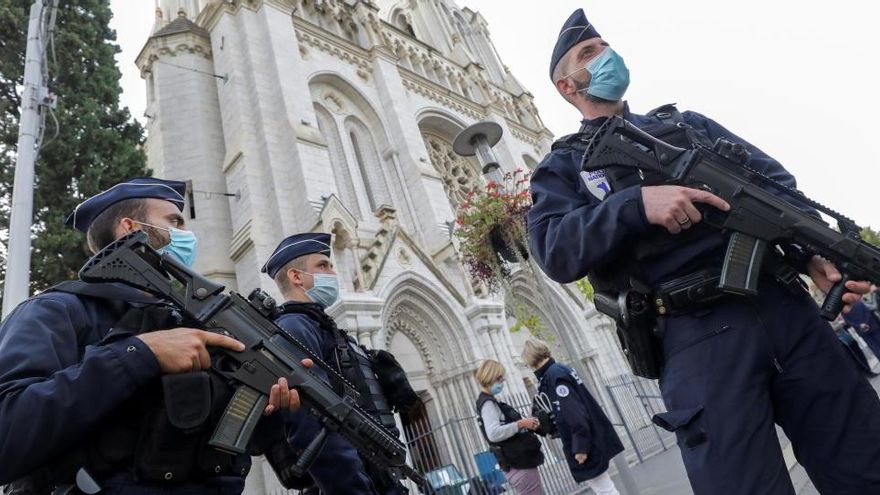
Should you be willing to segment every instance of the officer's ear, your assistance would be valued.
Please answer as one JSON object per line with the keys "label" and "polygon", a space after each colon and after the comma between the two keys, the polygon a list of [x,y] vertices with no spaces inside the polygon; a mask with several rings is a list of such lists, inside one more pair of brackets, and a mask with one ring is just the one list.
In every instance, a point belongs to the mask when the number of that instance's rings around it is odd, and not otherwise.
{"label": "officer's ear", "polygon": [[577,86],[571,78],[567,77],[564,77],[556,81],[555,85],[559,93],[564,97],[568,99],[574,95],[577,91]]}
{"label": "officer's ear", "polygon": [[128,234],[136,230],[140,229],[139,224],[134,220],[128,217],[122,217],[119,221],[116,227],[117,238]]}
{"label": "officer's ear", "polygon": [[303,281],[301,273],[297,269],[293,267],[289,267],[286,272],[290,287],[294,287],[303,288]]}

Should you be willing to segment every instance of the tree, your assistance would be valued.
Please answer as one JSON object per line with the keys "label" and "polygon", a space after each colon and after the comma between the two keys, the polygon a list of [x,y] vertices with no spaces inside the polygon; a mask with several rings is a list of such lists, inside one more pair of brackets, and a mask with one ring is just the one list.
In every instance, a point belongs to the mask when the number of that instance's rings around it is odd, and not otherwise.
{"label": "tree", "polygon": [[861,232],[861,238],[876,247],[880,248],[880,232],[875,231],[868,227],[864,227]]}
{"label": "tree", "polygon": [[[88,256],[82,234],[63,225],[64,219],[82,200],[128,178],[146,174],[145,156],[140,147],[144,139],[143,129],[131,116],[127,108],[119,108],[120,74],[113,56],[121,50],[115,43],[116,33],[108,26],[112,15],[108,0],[60,0],[54,39],[54,55],[49,51],[50,90],[59,96],[54,114],[58,121],[57,132],[52,116],[47,116],[44,142],[36,166],[32,236],[31,289],[36,291],[74,277]],[[0,281],[5,280],[6,247],[15,161],[20,104],[30,0],[0,0],[0,241],[3,245],[0,251]]]}

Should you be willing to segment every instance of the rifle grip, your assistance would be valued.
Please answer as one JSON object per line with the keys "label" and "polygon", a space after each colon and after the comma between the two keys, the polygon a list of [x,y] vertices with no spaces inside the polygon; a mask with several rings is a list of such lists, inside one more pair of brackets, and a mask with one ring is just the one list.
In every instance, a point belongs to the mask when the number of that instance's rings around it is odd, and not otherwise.
{"label": "rifle grip", "polygon": [[300,455],[297,461],[289,470],[296,477],[302,477],[313,463],[323,448],[326,441],[327,433],[327,428],[322,428]]}
{"label": "rifle grip", "polygon": [[844,305],[843,296],[847,291],[845,285],[851,278],[848,273],[843,273],[840,281],[835,284],[827,294],[820,311],[821,316],[825,319],[829,321],[835,320],[842,310]]}
{"label": "rifle grip", "polygon": [[249,387],[242,385],[237,387],[233,396],[229,402],[208,443],[212,446],[225,451],[239,454],[246,453],[248,443],[260,418],[268,402],[268,397]]}

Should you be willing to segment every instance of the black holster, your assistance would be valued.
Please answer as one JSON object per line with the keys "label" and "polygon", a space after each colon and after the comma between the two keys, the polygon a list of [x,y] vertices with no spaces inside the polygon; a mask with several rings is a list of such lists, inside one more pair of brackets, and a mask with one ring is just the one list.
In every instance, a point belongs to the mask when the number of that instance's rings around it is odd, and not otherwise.
{"label": "black holster", "polygon": [[632,290],[628,290],[617,294],[610,292],[596,292],[594,300],[597,310],[615,320],[621,348],[634,374],[645,378],[656,379],[660,377],[665,363],[662,344],[662,335],[658,319],[652,307],[651,295]]}

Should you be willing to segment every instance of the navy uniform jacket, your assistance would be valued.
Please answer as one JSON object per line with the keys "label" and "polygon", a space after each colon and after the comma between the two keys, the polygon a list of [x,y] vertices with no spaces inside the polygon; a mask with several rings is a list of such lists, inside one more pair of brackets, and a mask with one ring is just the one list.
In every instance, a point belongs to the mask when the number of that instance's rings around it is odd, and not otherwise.
{"label": "navy uniform jacket", "polygon": [[[579,174],[583,153],[570,148],[558,148],[547,155],[532,175],[531,186],[533,205],[528,215],[528,225],[530,250],[545,273],[556,282],[567,283],[581,279],[589,272],[615,259],[632,240],[666,230],[661,227],[648,224],[639,187],[632,187],[619,191],[612,191],[602,200],[593,195]],[[674,256],[664,256],[649,260],[642,267],[646,278],[645,282],[651,284],[670,279],[698,259],[717,255],[719,263],[727,240],[720,232],[699,239],[676,251]],[[695,112],[682,112],[684,122],[705,135],[710,142],[723,138],[744,144],[751,153],[750,167],[789,187],[795,187],[795,179],[775,160],[712,120]],[[631,113],[625,105],[623,118],[637,126],[644,126],[658,123],[656,118]],[[583,123],[598,126],[605,118],[601,118]]]}
{"label": "navy uniform jacket", "polygon": [[[354,447],[337,433],[329,433],[325,445],[309,470],[309,473],[324,494],[349,494],[356,495],[376,493],[366,473],[364,464]],[[336,366],[335,357],[335,341],[330,333],[320,328],[317,322],[303,314],[290,313],[281,316],[275,321],[279,326],[310,349],[329,365]],[[320,430],[320,425],[315,417],[303,410],[288,415],[289,427],[289,440],[294,449],[298,451],[305,448]]]}
{"label": "navy uniform jacket", "polygon": [[[74,295],[60,292],[47,292],[31,298],[20,304],[0,325],[0,484],[25,476],[52,458],[84,443],[115,408],[160,374],[159,362],[143,341],[126,332],[107,336],[111,328],[132,305],[127,303]],[[154,304],[155,300],[134,289],[120,285],[119,294],[136,304]],[[216,479],[215,488],[222,485],[234,493],[243,491],[244,479],[239,477],[224,477]]]}
{"label": "navy uniform jacket", "polygon": [[851,306],[850,311],[846,313],[842,313],[844,320],[850,325],[857,329],[861,333],[872,333],[876,332],[880,333],[880,321],[874,313],[864,302],[860,300],[855,303]]}
{"label": "navy uniform jacket", "polygon": [[[611,423],[574,370],[551,359],[547,363],[535,372],[539,382],[539,391],[546,394],[553,404],[556,421],[568,465],[574,479],[579,483],[594,478],[607,470],[610,461],[614,456],[623,451],[623,447]],[[575,459],[576,453],[585,453],[588,457],[584,464],[579,464]]]}
{"label": "navy uniform jacket", "polygon": [[876,356],[880,359],[880,322],[874,312],[862,301],[858,301],[852,305],[849,312],[841,314],[845,321],[856,329],[858,333]]}

